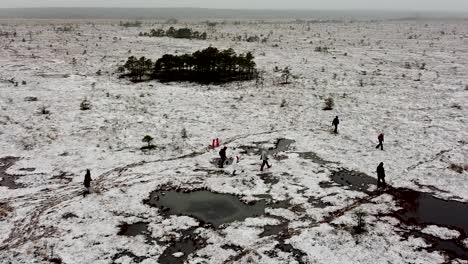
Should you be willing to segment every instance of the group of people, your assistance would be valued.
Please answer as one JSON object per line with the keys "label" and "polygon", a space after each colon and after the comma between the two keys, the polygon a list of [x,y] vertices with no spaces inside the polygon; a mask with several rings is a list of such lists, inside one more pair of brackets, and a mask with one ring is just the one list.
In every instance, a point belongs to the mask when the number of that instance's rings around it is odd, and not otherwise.
{"label": "group of people", "polygon": [[[219,152],[220,159],[219,160],[218,166],[221,168],[223,168],[227,160],[227,156],[226,152],[227,150],[227,146],[224,146]],[[266,152],[264,149],[261,153],[260,158],[261,161],[262,159],[262,164],[260,168],[260,171],[263,171],[265,165],[269,168],[271,168],[271,166],[268,162],[269,159],[267,150]],[[236,156],[234,161],[233,162],[233,173],[231,174],[235,175],[237,170],[237,168],[236,164],[239,163],[240,159],[239,156]]]}
{"label": "group of people", "polygon": [[[383,161],[378,166],[376,171],[378,179],[377,182],[377,188],[386,188],[385,175],[385,170],[383,166]],[[91,174],[89,169],[87,169],[86,172],[83,184],[84,184],[85,190],[82,196],[85,196],[90,193]],[[267,150],[263,150],[260,156],[260,160],[262,160],[262,163],[260,167],[260,171],[263,171],[265,166],[271,169],[271,165],[268,162],[269,159]],[[218,165],[222,169],[226,163],[227,159],[227,146],[224,146],[219,152],[220,159]],[[233,162],[233,170],[232,175],[236,175],[238,164],[240,160],[239,156],[236,156]],[[379,143],[376,147],[378,150],[379,146],[381,150],[383,150],[384,134],[380,133],[378,136],[378,141]],[[334,127],[334,133],[338,133],[339,118],[337,116],[333,119],[332,124]],[[214,147],[219,146],[219,140],[217,137],[213,141],[212,146]]]}
{"label": "group of people", "polygon": [[[380,188],[384,188],[386,187],[385,176],[385,171],[383,165],[384,165],[382,161],[378,166],[376,171],[377,173],[378,178],[377,187]],[[384,134],[382,133],[380,133],[377,138],[379,143],[376,147],[377,150],[380,146],[381,151],[382,149],[383,151]],[[338,133],[338,131],[339,119],[337,115],[333,120],[332,122],[332,126],[334,126],[334,133]]]}

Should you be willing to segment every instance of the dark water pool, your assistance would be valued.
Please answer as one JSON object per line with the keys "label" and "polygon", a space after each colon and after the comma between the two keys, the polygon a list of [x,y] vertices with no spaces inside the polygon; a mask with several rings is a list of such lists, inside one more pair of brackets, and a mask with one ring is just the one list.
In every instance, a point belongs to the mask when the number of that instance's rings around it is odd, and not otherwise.
{"label": "dark water pool", "polygon": [[246,204],[239,200],[237,196],[229,194],[222,194],[205,191],[182,192],[172,191],[153,191],[150,195],[149,199],[145,201],[147,204],[161,208],[163,212],[173,215],[185,215],[192,216],[200,220],[211,224],[216,227],[218,227],[223,224],[235,221],[242,221],[247,218],[259,216],[264,214],[266,206],[266,201],[258,201],[252,204]]}

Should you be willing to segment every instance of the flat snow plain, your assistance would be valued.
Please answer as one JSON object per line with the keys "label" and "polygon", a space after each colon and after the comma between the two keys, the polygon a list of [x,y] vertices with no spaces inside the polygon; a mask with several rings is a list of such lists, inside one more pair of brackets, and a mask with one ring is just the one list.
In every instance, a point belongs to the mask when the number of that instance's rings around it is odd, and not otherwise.
{"label": "flat snow plain", "polygon": [[[124,28],[106,21],[41,21],[4,21],[0,28],[2,32],[17,32],[16,36],[0,37],[0,157],[20,158],[1,176],[14,178],[18,188],[0,187],[0,204],[6,213],[0,220],[0,263],[47,263],[55,257],[65,263],[156,263],[168,245],[146,241],[143,236],[117,236],[121,223],[147,222],[151,237],[163,241],[180,237],[183,230],[200,224],[196,219],[185,216],[168,216],[142,202],[152,191],[166,185],[188,189],[206,188],[215,192],[237,194],[245,201],[259,200],[266,193],[275,201],[289,200],[288,208],[267,208],[265,215],[227,224],[216,229],[201,225],[194,231],[207,245],[185,257],[180,251],[173,255],[190,263],[445,263],[468,263],[468,260],[450,258],[443,252],[429,250],[429,243],[421,238],[405,235],[400,221],[386,214],[399,209],[392,196],[384,193],[366,198],[368,193],[337,186],[325,188],[319,182],[329,182],[333,171],[344,169],[362,172],[375,178],[376,165],[384,161],[389,185],[428,192],[445,199],[468,201],[468,171],[457,172],[450,168],[452,163],[462,167],[468,164],[468,45],[468,21],[397,21],[338,23],[229,23],[210,28],[201,23],[176,24],[208,32],[209,40],[192,40],[139,37],[138,32],[169,26],[146,21],[141,28]],[[193,52],[211,45],[221,49],[232,48],[238,53],[252,51],[259,70],[264,70],[264,85],[256,85],[255,81],[220,85],[201,85],[190,83],[129,82],[114,73],[129,55],[156,59],[165,54]],[[267,175],[259,175],[260,156],[243,154],[239,166],[243,171],[234,177],[213,166],[210,161],[218,152],[207,147],[215,131],[228,147],[228,157],[239,152],[239,147],[261,142],[263,148],[271,148],[279,137],[296,140],[280,159],[271,159],[272,167]],[[81,194],[85,168],[91,169],[94,192],[84,199]],[[288,222],[282,235],[260,236],[265,226],[278,224],[279,220]],[[354,234],[355,210],[365,210],[366,232]],[[425,232],[452,238],[457,231],[431,225]],[[141,149],[143,135],[152,135],[157,149],[144,153]],[[290,84],[280,84],[281,74],[275,68],[291,67]],[[234,41],[236,35],[259,36],[267,42]],[[331,133],[331,122],[336,114],[340,117],[339,135]],[[377,134],[385,132],[384,151],[375,149]],[[300,152],[313,152],[329,164],[301,157]],[[330,111],[322,110],[326,97],[334,97],[335,107]],[[85,97],[91,102],[91,110],[81,111],[79,105]],[[66,24],[74,26],[70,33],[53,30]],[[314,206],[310,199],[322,199],[328,206]],[[314,51],[318,46],[330,48],[328,52]],[[187,130],[188,138],[181,139],[182,128]],[[262,180],[260,176],[276,178],[273,182]],[[285,251],[281,243],[294,248]],[[50,114],[39,113],[44,106]],[[371,184],[369,193],[377,188]]]}

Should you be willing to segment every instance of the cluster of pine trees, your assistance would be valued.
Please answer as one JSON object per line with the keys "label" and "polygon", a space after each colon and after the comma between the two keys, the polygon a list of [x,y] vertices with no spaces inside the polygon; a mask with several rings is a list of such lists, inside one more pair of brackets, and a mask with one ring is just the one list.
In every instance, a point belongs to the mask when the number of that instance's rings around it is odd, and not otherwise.
{"label": "cluster of pine trees", "polygon": [[139,36],[160,37],[166,37],[190,39],[197,39],[206,40],[207,38],[207,33],[205,32],[202,33],[197,31],[192,31],[192,29],[188,28],[183,28],[175,29],[174,27],[170,27],[169,29],[165,31],[162,29],[151,29],[149,33],[147,32],[141,32],[140,31]]}
{"label": "cluster of pine trees", "polygon": [[252,80],[257,74],[256,65],[254,61],[254,57],[250,52],[237,55],[233,49],[229,49],[221,51],[214,47],[209,47],[205,49],[197,51],[191,54],[175,55],[165,54],[154,63],[149,59],[142,57],[138,59],[133,56],[129,57],[125,64],[119,68],[119,71],[124,73],[122,77],[129,77],[134,81],[141,81],[145,79],[156,79],[162,81],[190,81],[202,83],[221,83],[233,81]]}

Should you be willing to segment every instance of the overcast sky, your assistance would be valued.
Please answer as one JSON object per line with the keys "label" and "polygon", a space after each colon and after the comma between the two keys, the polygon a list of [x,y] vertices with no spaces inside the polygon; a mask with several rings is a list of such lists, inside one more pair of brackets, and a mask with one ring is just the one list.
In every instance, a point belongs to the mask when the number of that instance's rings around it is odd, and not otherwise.
{"label": "overcast sky", "polygon": [[443,11],[457,11],[468,12],[468,0],[232,0],[228,1],[224,0],[0,0],[0,8],[25,7],[189,7],[212,8],[254,9],[344,9],[405,10],[417,11],[418,10]]}

